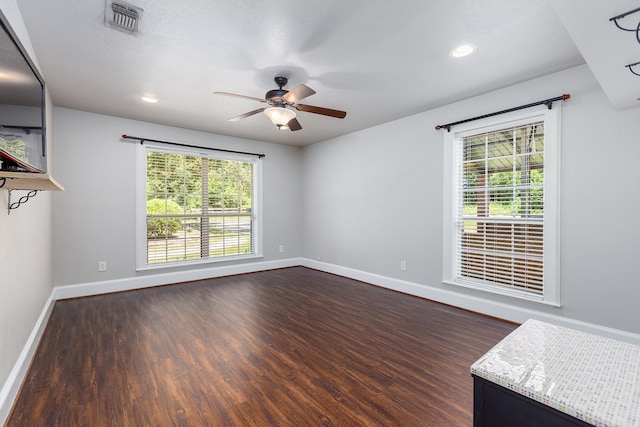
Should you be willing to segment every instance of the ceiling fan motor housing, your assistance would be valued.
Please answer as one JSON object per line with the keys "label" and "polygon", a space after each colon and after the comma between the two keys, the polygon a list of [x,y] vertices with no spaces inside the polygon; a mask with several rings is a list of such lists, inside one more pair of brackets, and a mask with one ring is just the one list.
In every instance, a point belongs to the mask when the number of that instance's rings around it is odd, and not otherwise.
{"label": "ceiling fan motor housing", "polygon": [[288,82],[288,78],[281,76],[275,76],[274,80],[276,84],[279,88],[268,91],[265,95],[265,99],[268,104],[274,106],[283,107],[286,105],[290,105],[290,103],[286,102],[282,97],[290,91],[282,89]]}
{"label": "ceiling fan motor housing", "polygon": [[283,106],[288,104],[282,97],[290,91],[282,89],[276,89],[268,91],[265,95],[265,99],[268,104],[274,106]]}

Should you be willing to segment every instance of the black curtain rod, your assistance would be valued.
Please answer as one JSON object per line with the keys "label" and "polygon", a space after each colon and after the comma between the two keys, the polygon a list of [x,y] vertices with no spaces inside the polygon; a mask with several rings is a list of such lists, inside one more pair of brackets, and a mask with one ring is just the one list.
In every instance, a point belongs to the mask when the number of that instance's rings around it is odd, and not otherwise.
{"label": "black curtain rod", "polygon": [[122,136],[123,139],[131,139],[140,141],[140,145],[146,141],[166,144],[185,147],[196,148],[229,153],[251,155],[256,156],[262,158],[266,156],[265,154],[254,153],[223,149],[206,147],[187,144],[172,142],[139,137],[131,136],[124,134]]}
{"label": "black curtain rod", "polygon": [[449,132],[451,127],[460,124],[482,119],[515,111],[543,104],[547,106],[548,109],[551,109],[553,102],[563,100],[561,101],[565,101],[570,98],[570,94],[564,94],[557,97],[544,100],[500,111],[479,116],[463,120],[442,125],[437,125],[435,128],[436,130],[445,129]]}

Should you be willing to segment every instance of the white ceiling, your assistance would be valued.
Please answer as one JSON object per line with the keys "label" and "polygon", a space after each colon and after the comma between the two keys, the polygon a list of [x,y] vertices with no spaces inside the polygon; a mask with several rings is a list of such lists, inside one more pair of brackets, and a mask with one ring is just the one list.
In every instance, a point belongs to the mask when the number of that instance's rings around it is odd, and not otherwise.
{"label": "white ceiling", "polygon": [[[640,62],[640,41],[636,39],[636,32],[621,31],[609,19],[640,8],[639,0],[612,0],[602,1],[564,0],[553,2],[553,6],[593,73],[614,107],[620,110],[640,107],[640,77],[633,74],[624,66]],[[640,30],[640,10],[619,20],[618,23],[625,28]],[[640,75],[640,65],[632,68]]]}
{"label": "white ceiling", "polygon": [[[320,1],[302,0],[128,0],[143,9],[139,35],[131,36],[104,26],[105,0],[19,0],[18,5],[55,105],[64,107],[271,142],[301,146],[342,135],[584,63],[583,54],[591,65],[591,53],[580,37],[580,19],[605,12],[604,21],[621,11],[613,6],[609,12],[600,4],[631,3],[625,0],[590,2],[599,7],[585,8],[580,0],[568,2],[576,4],[575,17],[563,15],[582,55],[548,0],[324,0]],[[232,123],[227,119],[265,105],[254,101],[213,95],[216,90],[263,98],[266,91],[276,87],[272,79],[279,74],[289,78],[288,90],[303,82],[318,92],[302,103],[348,111],[347,117],[342,120],[298,111],[298,118],[304,129],[296,132],[277,130],[263,113]],[[449,57],[449,50],[464,41],[478,45],[477,53],[459,60]],[[161,100],[156,104],[145,104],[138,98],[149,94]],[[616,38],[632,38],[632,33],[615,34]]]}

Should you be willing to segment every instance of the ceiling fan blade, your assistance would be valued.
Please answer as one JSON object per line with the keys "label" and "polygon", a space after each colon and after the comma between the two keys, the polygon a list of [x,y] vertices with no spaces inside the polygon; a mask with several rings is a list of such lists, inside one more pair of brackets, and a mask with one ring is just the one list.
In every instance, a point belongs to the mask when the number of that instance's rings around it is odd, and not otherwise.
{"label": "ceiling fan blade", "polygon": [[245,118],[249,117],[262,112],[266,109],[264,108],[261,108],[254,110],[231,118],[227,121],[238,121]]}
{"label": "ceiling fan blade", "polygon": [[295,108],[300,111],[313,113],[343,119],[347,113],[343,111],[326,108],[308,105],[300,104],[296,104]]}
{"label": "ceiling fan blade", "polygon": [[291,103],[295,103],[302,99],[303,99],[316,93],[313,89],[303,84],[300,84],[293,89],[287,93],[282,97],[285,101]]}
{"label": "ceiling fan blade", "polygon": [[294,118],[290,120],[287,124],[288,128],[292,131],[297,131],[302,129],[302,127],[296,118],[294,116]]}
{"label": "ceiling fan blade", "polygon": [[213,92],[214,94],[240,98],[252,100],[260,102],[266,102],[265,100],[260,98],[248,96],[237,94],[225,92]]}

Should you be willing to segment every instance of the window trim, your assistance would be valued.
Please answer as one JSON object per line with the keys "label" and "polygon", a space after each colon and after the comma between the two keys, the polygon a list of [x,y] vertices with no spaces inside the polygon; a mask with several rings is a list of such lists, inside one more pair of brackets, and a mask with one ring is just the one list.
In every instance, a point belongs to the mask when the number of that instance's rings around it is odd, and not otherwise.
{"label": "window trim", "polygon": [[[136,154],[136,271],[154,270],[188,266],[200,266],[204,264],[213,264],[263,258],[262,232],[263,228],[262,201],[262,158],[247,154],[220,152],[194,147],[168,147],[159,143],[145,142],[137,146]],[[244,255],[233,255],[221,257],[202,258],[183,261],[165,262],[148,264],[147,259],[146,198],[147,200],[146,183],[147,166],[146,162],[148,149],[174,154],[191,155],[213,158],[231,160],[250,161],[255,164],[253,180],[253,196],[252,211],[255,217],[253,234],[255,253]]]}
{"label": "window trim", "polygon": [[[560,104],[551,109],[541,106],[459,125],[450,132],[445,132],[444,141],[443,234],[443,283],[540,303],[553,306],[560,307],[560,197],[561,111]],[[456,253],[455,209],[457,189],[455,185],[456,146],[461,138],[470,135],[534,122],[544,121],[545,155],[545,165],[544,202],[545,210],[543,224],[544,229],[543,262],[544,267],[543,280],[543,295],[538,295],[497,285],[456,280]]]}

